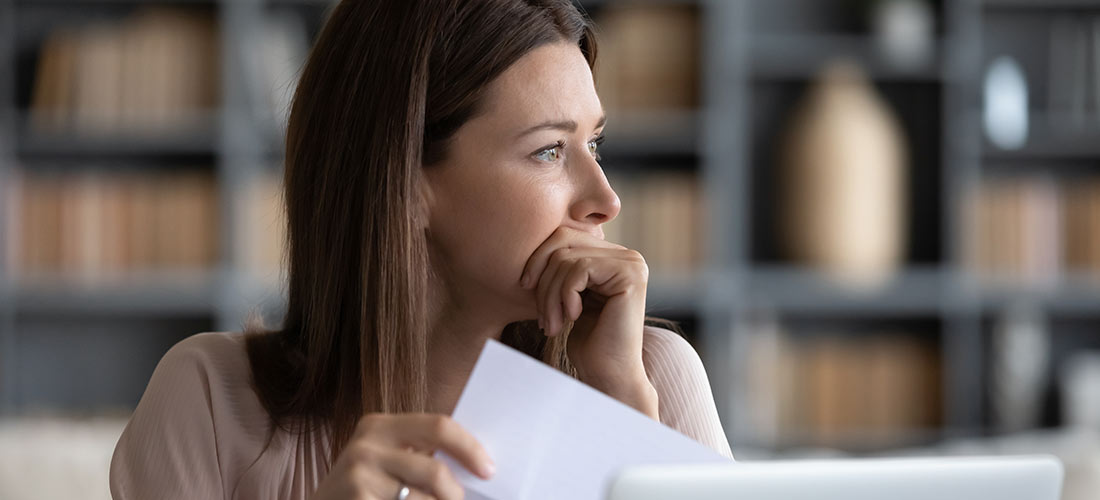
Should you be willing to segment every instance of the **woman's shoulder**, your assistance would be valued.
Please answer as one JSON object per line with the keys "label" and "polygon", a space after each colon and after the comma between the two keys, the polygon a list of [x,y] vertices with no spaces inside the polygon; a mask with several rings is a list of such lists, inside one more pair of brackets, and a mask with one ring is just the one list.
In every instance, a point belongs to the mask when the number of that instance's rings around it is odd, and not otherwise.
{"label": "woman's shoulder", "polygon": [[240,332],[217,332],[211,331],[192,335],[181,340],[171,347],[162,358],[161,363],[180,364],[199,366],[207,370],[218,370],[231,369],[240,365],[242,361],[247,361],[245,350],[244,334]]}
{"label": "woman's shoulder", "polygon": [[216,332],[212,331],[192,335],[178,342],[167,351],[158,364],[147,391],[172,392],[187,388],[181,392],[202,395],[202,403],[209,408],[211,416],[222,426],[254,426],[267,416],[255,391],[249,358],[246,349],[245,334],[241,332]]}
{"label": "woman's shoulder", "polygon": [[659,397],[667,403],[673,401],[680,402],[693,400],[696,394],[705,394],[711,398],[709,382],[704,366],[696,350],[681,334],[659,326],[646,325],[644,329],[643,344],[643,362],[650,381],[658,391]]}
{"label": "woman's shoulder", "polygon": [[202,422],[222,440],[238,445],[262,443],[270,426],[270,419],[255,390],[245,344],[245,335],[240,332],[205,332],[190,336],[176,343],[161,358],[131,419],[131,425],[155,420],[157,428],[188,428]]}
{"label": "woman's shoulder", "polygon": [[644,328],[643,345],[643,356],[646,361],[666,369],[682,370],[687,369],[702,369],[702,361],[694,348],[683,335],[663,327],[647,324]]}
{"label": "woman's shoulder", "polygon": [[155,369],[142,399],[155,398],[164,394],[189,395],[196,396],[195,401],[188,402],[206,407],[215,419],[223,416],[219,410],[228,405],[232,405],[234,411],[226,414],[240,416],[243,409],[255,410],[259,405],[253,388],[250,365],[245,347],[245,338],[243,332],[203,332],[186,337],[175,344],[162,356]]}
{"label": "woman's shoulder", "polygon": [[662,327],[647,325],[644,330],[643,359],[648,377],[658,393],[660,421],[727,457],[732,458],[730,448],[721,424],[706,371],[698,353],[684,336]]}
{"label": "woman's shoulder", "polygon": [[225,332],[211,331],[192,335],[179,341],[166,352],[158,364],[156,370],[170,372],[172,376],[164,377],[168,383],[192,383],[199,379],[213,383],[210,389],[235,395],[242,392],[254,392],[251,366],[246,348],[246,337],[244,332]]}
{"label": "woman's shoulder", "polygon": [[267,416],[252,387],[243,334],[230,332],[206,332],[190,336],[176,343],[160,359],[141,398],[116,446],[111,465],[111,487],[114,498],[154,498],[155,491],[180,491],[193,498],[221,497],[227,480],[233,481],[262,448],[269,425]]}

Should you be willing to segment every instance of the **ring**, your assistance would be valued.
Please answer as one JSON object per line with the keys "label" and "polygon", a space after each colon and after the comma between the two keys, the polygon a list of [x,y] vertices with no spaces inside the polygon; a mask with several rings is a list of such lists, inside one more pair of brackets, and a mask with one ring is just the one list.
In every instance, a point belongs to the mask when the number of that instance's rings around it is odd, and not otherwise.
{"label": "ring", "polygon": [[405,500],[409,497],[410,493],[409,487],[402,484],[394,500]]}

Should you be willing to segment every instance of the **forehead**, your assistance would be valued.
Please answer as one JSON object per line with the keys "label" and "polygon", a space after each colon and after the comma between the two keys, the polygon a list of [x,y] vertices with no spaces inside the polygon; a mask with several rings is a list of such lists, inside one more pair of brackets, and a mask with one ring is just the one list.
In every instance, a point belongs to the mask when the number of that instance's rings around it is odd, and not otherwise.
{"label": "forehead", "polygon": [[522,126],[550,119],[573,119],[584,125],[590,121],[594,122],[603,113],[594,87],[591,70],[577,45],[562,42],[539,47],[524,55],[490,84],[485,97],[483,118],[504,126]]}

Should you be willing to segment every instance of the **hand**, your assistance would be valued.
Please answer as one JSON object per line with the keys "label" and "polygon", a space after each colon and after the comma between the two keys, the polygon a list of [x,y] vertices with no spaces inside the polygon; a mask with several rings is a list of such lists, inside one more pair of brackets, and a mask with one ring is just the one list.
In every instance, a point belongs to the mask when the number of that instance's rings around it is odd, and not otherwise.
{"label": "hand", "polygon": [[521,280],[521,287],[535,290],[540,326],[548,336],[559,335],[566,321],[574,321],[567,345],[567,353],[582,381],[656,418],[656,393],[646,376],[642,359],[642,349],[648,267],[640,253],[581,231],[560,227],[537,248],[527,262]]}
{"label": "hand", "polygon": [[402,483],[410,488],[409,500],[440,499],[463,499],[464,491],[445,464],[430,456],[436,449],[442,450],[479,476],[487,479],[493,472],[492,463],[487,453],[474,437],[448,416],[428,414],[367,414],[360,419],[354,434],[312,497],[313,500],[387,499],[396,498]]}

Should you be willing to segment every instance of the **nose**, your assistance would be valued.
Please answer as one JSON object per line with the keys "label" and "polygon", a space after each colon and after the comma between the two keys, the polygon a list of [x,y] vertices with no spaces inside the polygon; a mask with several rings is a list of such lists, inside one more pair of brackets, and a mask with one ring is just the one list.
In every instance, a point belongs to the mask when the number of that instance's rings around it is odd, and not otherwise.
{"label": "nose", "polygon": [[573,170],[578,173],[574,184],[577,188],[576,198],[571,208],[571,218],[584,224],[585,230],[598,231],[598,226],[615,218],[621,209],[620,199],[610,185],[599,163],[590,155],[585,154],[585,159]]}

